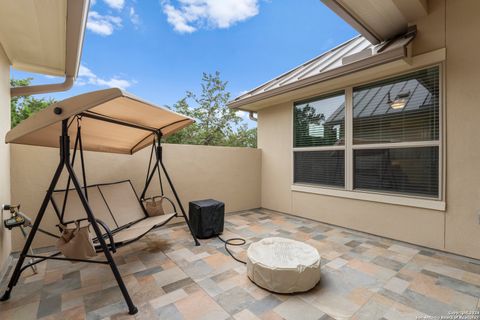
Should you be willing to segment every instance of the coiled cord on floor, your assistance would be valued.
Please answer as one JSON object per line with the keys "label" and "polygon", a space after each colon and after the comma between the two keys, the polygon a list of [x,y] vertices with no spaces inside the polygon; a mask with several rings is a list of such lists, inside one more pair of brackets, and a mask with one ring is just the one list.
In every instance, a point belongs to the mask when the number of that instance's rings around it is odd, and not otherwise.
{"label": "coiled cord on floor", "polygon": [[[229,245],[234,246],[241,246],[246,244],[246,240],[242,238],[232,238],[224,240],[223,238],[218,235],[217,236],[224,244],[225,249],[230,256],[235,260],[243,264],[246,264],[246,262],[239,259],[231,252],[228,248]],[[233,242],[231,241],[237,241],[235,242],[231,243]]]}

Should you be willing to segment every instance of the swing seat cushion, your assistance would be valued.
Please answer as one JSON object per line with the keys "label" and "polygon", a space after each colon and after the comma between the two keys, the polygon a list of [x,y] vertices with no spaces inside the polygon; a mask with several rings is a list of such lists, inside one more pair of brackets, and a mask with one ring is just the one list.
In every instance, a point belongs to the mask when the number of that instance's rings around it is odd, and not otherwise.
{"label": "swing seat cushion", "polygon": [[[93,185],[86,187],[89,205],[95,217],[105,223],[112,232],[115,243],[129,242],[140,238],[151,230],[160,226],[166,223],[174,217],[176,212],[159,216],[148,217],[137,196],[130,180],[113,183]],[[65,209],[64,222],[71,221],[87,218],[86,213],[75,190],[69,190]],[[61,190],[53,192],[52,199],[56,207],[61,210],[66,191]]]}
{"label": "swing seat cushion", "polygon": [[175,216],[175,213],[160,216],[150,217],[142,220],[136,223],[125,229],[120,230],[120,231],[113,234],[113,238],[115,243],[129,242],[137,239],[141,237],[157,226],[162,225]]}

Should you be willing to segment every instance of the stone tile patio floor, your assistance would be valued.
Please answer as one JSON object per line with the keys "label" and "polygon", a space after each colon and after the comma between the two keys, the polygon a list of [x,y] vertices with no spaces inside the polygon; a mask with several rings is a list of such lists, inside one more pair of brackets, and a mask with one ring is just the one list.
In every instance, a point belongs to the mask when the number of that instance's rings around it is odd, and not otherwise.
{"label": "stone tile patio floor", "polygon": [[[465,258],[324,224],[260,209],[227,215],[224,237],[241,236],[251,242],[269,236],[280,236],[304,241],[316,247],[322,256],[322,280],[311,292],[292,295],[273,294],[257,287],[246,277],[246,267],[230,258],[218,239],[203,240],[201,246],[195,247],[185,225],[176,225],[153,232],[144,239],[119,250],[114,256],[130,293],[140,312],[133,317],[126,313],[127,308],[108,266],[50,260],[39,265],[39,273],[33,276],[29,269],[24,274],[8,302],[0,303],[0,319],[121,319],[126,318],[149,319],[293,319],[413,319],[425,315],[445,315],[457,311],[478,311],[480,292],[480,261]],[[244,248],[233,249],[243,259]],[[3,292],[5,279],[1,287]]]}

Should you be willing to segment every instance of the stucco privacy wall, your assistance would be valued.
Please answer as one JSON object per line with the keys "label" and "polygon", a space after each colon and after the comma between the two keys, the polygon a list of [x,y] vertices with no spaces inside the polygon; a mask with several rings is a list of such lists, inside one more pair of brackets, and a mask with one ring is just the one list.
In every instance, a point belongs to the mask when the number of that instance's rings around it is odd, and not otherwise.
{"label": "stucco privacy wall", "polygon": [[[4,142],[4,138],[5,134],[10,128],[10,64],[0,44],[0,205],[4,203],[10,203],[10,160],[9,147]],[[0,276],[11,250],[11,244],[10,233],[1,222],[0,231]]]}
{"label": "stucco privacy wall", "polygon": [[[480,80],[480,64],[478,60],[480,44],[474,41],[480,28],[480,21],[476,15],[480,10],[480,1],[470,0],[430,0],[429,5],[429,16],[415,22],[419,32],[413,43],[414,59],[409,63],[401,62],[374,68],[303,90],[303,95],[294,92],[290,101],[268,107],[258,112],[258,144],[262,151],[262,207],[268,208],[375,234],[473,257],[480,258],[480,227],[479,223],[480,203],[480,145],[477,138],[480,133],[480,109],[477,104],[480,99],[478,87]],[[446,48],[446,57],[443,63],[444,83],[444,107],[446,180],[445,185],[446,212],[440,211],[292,191],[292,121],[294,101],[316,96],[327,92],[389,76],[427,65],[434,55],[437,60],[441,48]]]}
{"label": "stucco privacy wall", "polygon": [[445,242],[447,250],[473,256],[480,258],[480,140],[480,93],[479,89],[480,77],[480,43],[471,39],[478,39],[478,32],[480,28],[480,21],[478,17],[480,10],[480,1],[460,1],[448,0],[446,10],[446,32],[447,54],[446,68],[447,138],[447,205]]}
{"label": "stucco privacy wall", "polygon": [[[182,145],[166,145],[164,147],[164,162],[187,211],[189,201],[210,198],[218,199],[225,202],[227,212],[256,208],[260,207],[261,151],[257,149]],[[58,149],[17,145],[11,145],[12,202],[21,202],[23,212],[34,218],[35,217],[58,161]],[[85,158],[88,184],[112,182],[128,179],[132,181],[137,193],[140,193],[145,181],[150,148],[147,148],[131,156],[93,152],[85,152]],[[47,230],[55,231],[54,225],[58,222],[50,205],[41,227]],[[51,238],[40,234],[34,243],[34,247],[42,247],[53,244]],[[13,232],[13,250],[20,250],[24,242],[18,230]],[[158,194],[159,189],[158,180],[155,176],[149,194]],[[63,176],[58,188],[65,188],[65,176]],[[171,192],[167,187],[167,196],[173,199]]]}

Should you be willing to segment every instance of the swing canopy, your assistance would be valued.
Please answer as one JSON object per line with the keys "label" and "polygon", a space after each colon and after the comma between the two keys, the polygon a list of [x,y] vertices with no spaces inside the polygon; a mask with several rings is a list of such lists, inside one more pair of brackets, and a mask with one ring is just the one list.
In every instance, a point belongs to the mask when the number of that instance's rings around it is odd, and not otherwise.
{"label": "swing canopy", "polygon": [[[55,103],[33,115],[8,132],[5,139],[6,143],[22,144],[49,147],[59,147],[59,137],[62,131],[61,124],[62,120],[70,119],[70,124],[77,119],[81,119],[83,150],[127,154],[132,154],[152,144],[156,135],[167,136],[193,123],[193,119],[174,112],[164,107],[154,105],[117,88],[113,88],[86,93],[66,99]],[[69,125],[68,134],[74,140],[77,134],[77,125]]]}

